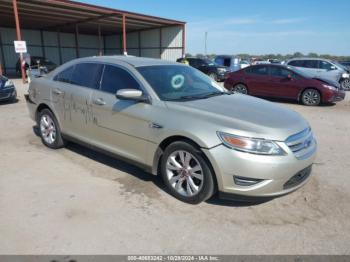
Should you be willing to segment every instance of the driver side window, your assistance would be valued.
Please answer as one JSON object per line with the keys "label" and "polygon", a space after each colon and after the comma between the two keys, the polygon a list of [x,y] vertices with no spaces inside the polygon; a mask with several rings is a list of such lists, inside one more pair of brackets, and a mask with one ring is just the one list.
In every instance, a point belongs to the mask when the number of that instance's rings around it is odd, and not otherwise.
{"label": "driver side window", "polygon": [[105,92],[116,94],[117,91],[121,89],[136,89],[140,90],[141,89],[139,84],[130,73],[123,69],[118,67],[109,65],[105,65],[105,67],[103,73],[101,84],[101,90]]}
{"label": "driver side window", "polygon": [[328,62],[324,61],[320,61],[320,62],[319,66],[320,64],[320,69],[331,70],[332,70],[332,64],[331,64]]}

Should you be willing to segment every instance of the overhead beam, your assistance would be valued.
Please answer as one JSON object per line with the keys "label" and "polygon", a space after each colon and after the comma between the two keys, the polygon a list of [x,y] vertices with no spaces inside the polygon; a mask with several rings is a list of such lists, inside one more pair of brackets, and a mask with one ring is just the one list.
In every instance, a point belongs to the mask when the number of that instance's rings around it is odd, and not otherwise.
{"label": "overhead beam", "polygon": [[74,21],[75,22],[70,22],[59,24],[54,25],[47,27],[42,28],[42,30],[48,30],[54,28],[61,28],[65,27],[74,26],[85,23],[97,21],[101,19],[107,18],[117,15],[113,13],[114,14],[107,14],[96,17],[91,17]]}

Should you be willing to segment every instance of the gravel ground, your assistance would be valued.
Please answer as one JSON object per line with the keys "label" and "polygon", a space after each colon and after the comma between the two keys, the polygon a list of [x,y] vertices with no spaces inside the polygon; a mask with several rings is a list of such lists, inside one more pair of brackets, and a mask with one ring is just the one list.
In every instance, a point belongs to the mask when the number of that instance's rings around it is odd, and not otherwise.
{"label": "gravel ground", "polygon": [[166,193],[160,180],[132,166],[72,143],[65,149],[51,150],[42,145],[40,140],[33,132],[34,122],[29,118],[23,95],[28,87],[15,80],[19,95],[18,103],[10,104],[0,103],[0,254],[187,254],[350,254],[350,168],[350,98],[333,106],[307,107],[292,103],[281,104],[302,114],[311,124],[319,143],[319,151],[310,182],[297,192],[259,205],[246,205],[214,199],[196,206],[188,205],[178,201]]}

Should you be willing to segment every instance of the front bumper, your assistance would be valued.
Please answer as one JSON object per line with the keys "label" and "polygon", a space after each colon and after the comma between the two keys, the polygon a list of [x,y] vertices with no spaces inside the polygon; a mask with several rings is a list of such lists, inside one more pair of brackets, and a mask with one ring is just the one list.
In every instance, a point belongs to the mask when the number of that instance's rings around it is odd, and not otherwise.
{"label": "front bumper", "polygon": [[324,101],[322,102],[328,103],[332,103],[341,101],[345,99],[346,94],[344,90],[339,90],[335,91],[329,91],[324,94],[323,95]]}
{"label": "front bumper", "polygon": [[[225,196],[230,195],[245,197],[256,197],[269,198],[287,194],[303,186],[308,180],[311,171],[311,167],[315,158],[317,146],[316,141],[314,141],[306,158],[298,159],[288,146],[282,142],[278,142],[279,144],[287,154],[283,156],[268,156],[251,154],[230,149],[223,145],[220,145],[211,149],[207,149],[203,150],[210,161],[213,167],[217,179],[219,192]],[[234,177],[259,180],[256,184],[247,186],[237,185],[235,182]]]}
{"label": "front bumper", "polygon": [[11,87],[4,89],[0,89],[0,101],[7,101],[9,100],[16,99],[17,95],[17,93],[15,87]]}

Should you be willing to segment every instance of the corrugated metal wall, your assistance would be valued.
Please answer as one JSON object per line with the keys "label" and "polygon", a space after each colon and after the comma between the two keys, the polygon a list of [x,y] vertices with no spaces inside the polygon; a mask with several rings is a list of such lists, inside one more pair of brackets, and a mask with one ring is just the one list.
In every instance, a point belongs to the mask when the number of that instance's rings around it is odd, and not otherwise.
{"label": "corrugated metal wall", "polygon": [[[41,32],[37,30],[22,30],[22,37],[27,43],[28,51],[31,56],[44,56],[57,64],[61,64],[76,58],[79,52],[79,57],[99,55],[99,40],[97,35],[88,35],[80,34],[78,40],[79,50],[76,49],[76,42],[75,35],[71,33],[61,33],[45,31]],[[182,55],[182,26],[174,26],[172,27],[160,28],[136,32],[127,33],[127,50],[129,55],[164,59],[174,61]],[[10,74],[15,73],[15,68],[19,55],[15,53],[13,43],[16,38],[15,28],[0,28],[2,49],[4,55],[1,59],[7,73]],[[102,48],[105,55],[115,55],[122,54],[122,40],[121,35],[111,35],[103,37]]]}

